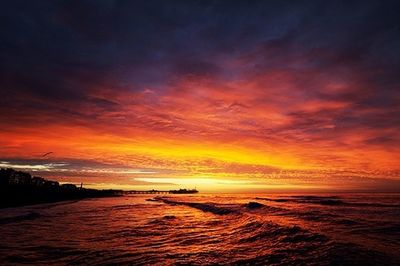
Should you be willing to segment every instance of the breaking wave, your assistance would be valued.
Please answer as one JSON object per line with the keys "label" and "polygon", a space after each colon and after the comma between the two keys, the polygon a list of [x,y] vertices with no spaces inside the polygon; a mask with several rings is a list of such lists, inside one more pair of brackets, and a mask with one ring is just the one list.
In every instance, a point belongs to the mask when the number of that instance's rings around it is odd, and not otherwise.
{"label": "breaking wave", "polygon": [[215,204],[211,203],[203,203],[189,202],[175,201],[168,199],[162,198],[158,198],[158,200],[171,205],[181,205],[190,207],[206,212],[208,212],[219,215],[224,215],[229,214],[238,213],[238,211],[234,209],[228,208],[230,207],[219,206]]}

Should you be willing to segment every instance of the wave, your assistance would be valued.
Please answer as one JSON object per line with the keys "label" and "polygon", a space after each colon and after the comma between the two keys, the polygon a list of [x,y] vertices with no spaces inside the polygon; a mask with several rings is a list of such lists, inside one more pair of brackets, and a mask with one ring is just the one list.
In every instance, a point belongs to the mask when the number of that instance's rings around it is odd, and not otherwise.
{"label": "wave", "polygon": [[329,240],[326,236],[303,229],[298,226],[284,226],[271,222],[252,221],[241,226],[235,233],[242,236],[238,243],[252,243],[266,239],[269,241],[274,240],[274,239],[280,242],[288,243],[311,242],[325,242]]}
{"label": "wave", "polygon": [[149,198],[144,201],[154,202],[156,202],[159,201],[155,198]]}
{"label": "wave", "polygon": [[257,202],[250,202],[244,206],[249,209],[258,209],[266,206],[262,204]]}
{"label": "wave", "polygon": [[[315,232],[296,225],[292,226],[281,225],[276,223],[254,220],[252,216],[248,216],[247,218],[241,221],[242,225],[232,233],[241,236],[237,244],[263,247],[270,252],[263,253],[258,251],[248,258],[239,259],[229,264],[236,265],[308,265],[308,264],[315,265],[397,265],[397,261],[382,251],[375,250],[359,244],[346,242],[342,242],[335,240],[320,232]],[[397,231],[398,226],[393,226],[385,229]]]}
{"label": "wave", "polygon": [[368,266],[377,265],[397,265],[398,262],[381,252],[350,243],[332,242],[327,242],[322,245],[305,248],[282,247],[274,249],[270,253],[254,256],[250,258],[239,259],[229,264],[233,265],[364,265]]}
{"label": "wave", "polygon": [[[296,219],[301,219],[307,221],[328,223],[343,226],[351,226],[362,225],[361,221],[329,212],[317,210],[301,211],[266,205],[255,201],[251,201],[245,204],[231,204],[203,203],[180,201],[173,200],[161,197],[157,197],[154,199],[172,205],[179,205],[186,206],[208,212],[218,215],[256,213],[265,217],[269,215],[292,217]],[[300,197],[316,201],[322,198],[325,202],[328,197],[322,197],[306,196],[308,197]],[[308,237],[309,236],[303,235],[299,238]],[[256,198],[260,200],[269,198]],[[299,198],[300,196],[295,196]]]}
{"label": "wave", "polygon": [[343,205],[347,204],[347,203],[337,197],[312,196],[289,196],[291,197],[283,198],[279,198],[275,199],[271,198],[258,197],[255,199],[261,200],[277,202],[281,202],[300,203],[312,204],[327,205],[333,206],[338,205]]}
{"label": "wave", "polygon": [[369,226],[364,227],[360,228],[354,228],[351,232],[364,234],[371,233],[375,233],[381,235],[389,235],[393,238],[396,238],[397,241],[400,241],[400,225],[399,223],[395,223],[393,224],[389,224],[385,225],[383,224],[379,224],[372,228]]}
{"label": "wave", "polygon": [[31,212],[26,214],[10,217],[0,218],[0,224],[5,224],[17,222],[28,220],[32,220],[40,217],[40,214],[35,212]]}
{"label": "wave", "polygon": [[159,218],[155,218],[151,220],[150,220],[148,224],[153,224],[162,225],[169,224],[178,220],[178,218],[176,216],[172,215],[166,215],[164,216]]}
{"label": "wave", "polygon": [[237,213],[239,212],[237,210],[226,207],[217,206],[216,204],[212,203],[199,203],[191,202],[175,201],[163,198],[158,198],[156,199],[170,205],[181,205],[190,207],[201,210],[201,211],[208,212],[219,215],[223,215]]}
{"label": "wave", "polygon": [[257,197],[254,199],[275,202],[283,202],[303,204],[315,204],[327,206],[337,206],[358,207],[382,207],[395,208],[399,208],[400,206],[399,204],[389,204],[385,203],[367,202],[356,202],[346,201],[336,196],[317,196],[302,195],[298,196],[291,196],[279,198],[275,198]]}
{"label": "wave", "polygon": [[133,204],[123,204],[121,205],[116,205],[111,207],[110,209],[113,210],[122,210],[134,208],[136,206]]}
{"label": "wave", "polygon": [[154,200],[163,202],[170,205],[182,205],[201,210],[201,211],[208,212],[218,215],[234,214],[238,214],[246,210],[252,210],[263,209],[264,211],[275,212],[280,212],[285,211],[285,209],[266,205],[254,201],[250,201],[249,203],[241,205],[237,204],[220,204],[211,202],[205,203],[191,202],[181,201],[177,201],[161,197],[155,197]]}

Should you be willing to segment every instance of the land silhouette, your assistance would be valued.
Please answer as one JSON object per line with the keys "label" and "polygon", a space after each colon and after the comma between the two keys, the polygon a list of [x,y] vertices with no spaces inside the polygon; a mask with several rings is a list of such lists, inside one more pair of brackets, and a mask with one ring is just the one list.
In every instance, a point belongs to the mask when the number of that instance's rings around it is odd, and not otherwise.
{"label": "land silhouette", "polygon": [[49,180],[39,176],[33,176],[27,172],[19,171],[9,168],[5,169],[1,167],[0,172],[0,208],[14,207],[19,206],[54,202],[68,200],[74,200],[86,198],[103,197],[110,197],[123,195],[121,190],[100,190],[83,188],[81,183],[80,188],[73,184],[61,184],[57,181]]}

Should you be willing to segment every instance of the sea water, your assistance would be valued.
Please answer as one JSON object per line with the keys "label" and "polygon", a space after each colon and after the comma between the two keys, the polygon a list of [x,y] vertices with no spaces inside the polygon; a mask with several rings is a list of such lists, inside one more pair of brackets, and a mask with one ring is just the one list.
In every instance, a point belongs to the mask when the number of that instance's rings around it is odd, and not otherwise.
{"label": "sea water", "polygon": [[400,265],[400,194],[257,194],[200,194],[191,195],[136,195],[120,197],[91,199],[4,209],[0,210],[0,265],[32,264],[37,265],[177,265],[181,264],[206,265],[210,264],[273,265]]}

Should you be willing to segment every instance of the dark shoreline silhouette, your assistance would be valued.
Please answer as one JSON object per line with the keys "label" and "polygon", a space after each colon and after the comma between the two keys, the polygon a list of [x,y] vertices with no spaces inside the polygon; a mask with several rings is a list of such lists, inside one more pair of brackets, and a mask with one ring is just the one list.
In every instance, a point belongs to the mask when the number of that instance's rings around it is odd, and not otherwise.
{"label": "dark shoreline silhouette", "polygon": [[41,177],[34,176],[33,178],[28,172],[16,171],[10,168],[6,169],[0,168],[0,208],[14,207],[44,203],[49,203],[68,200],[77,200],[86,198],[122,196],[122,190],[104,190],[88,189],[77,186],[73,184],[64,184],[60,185],[57,181],[47,180]]}

